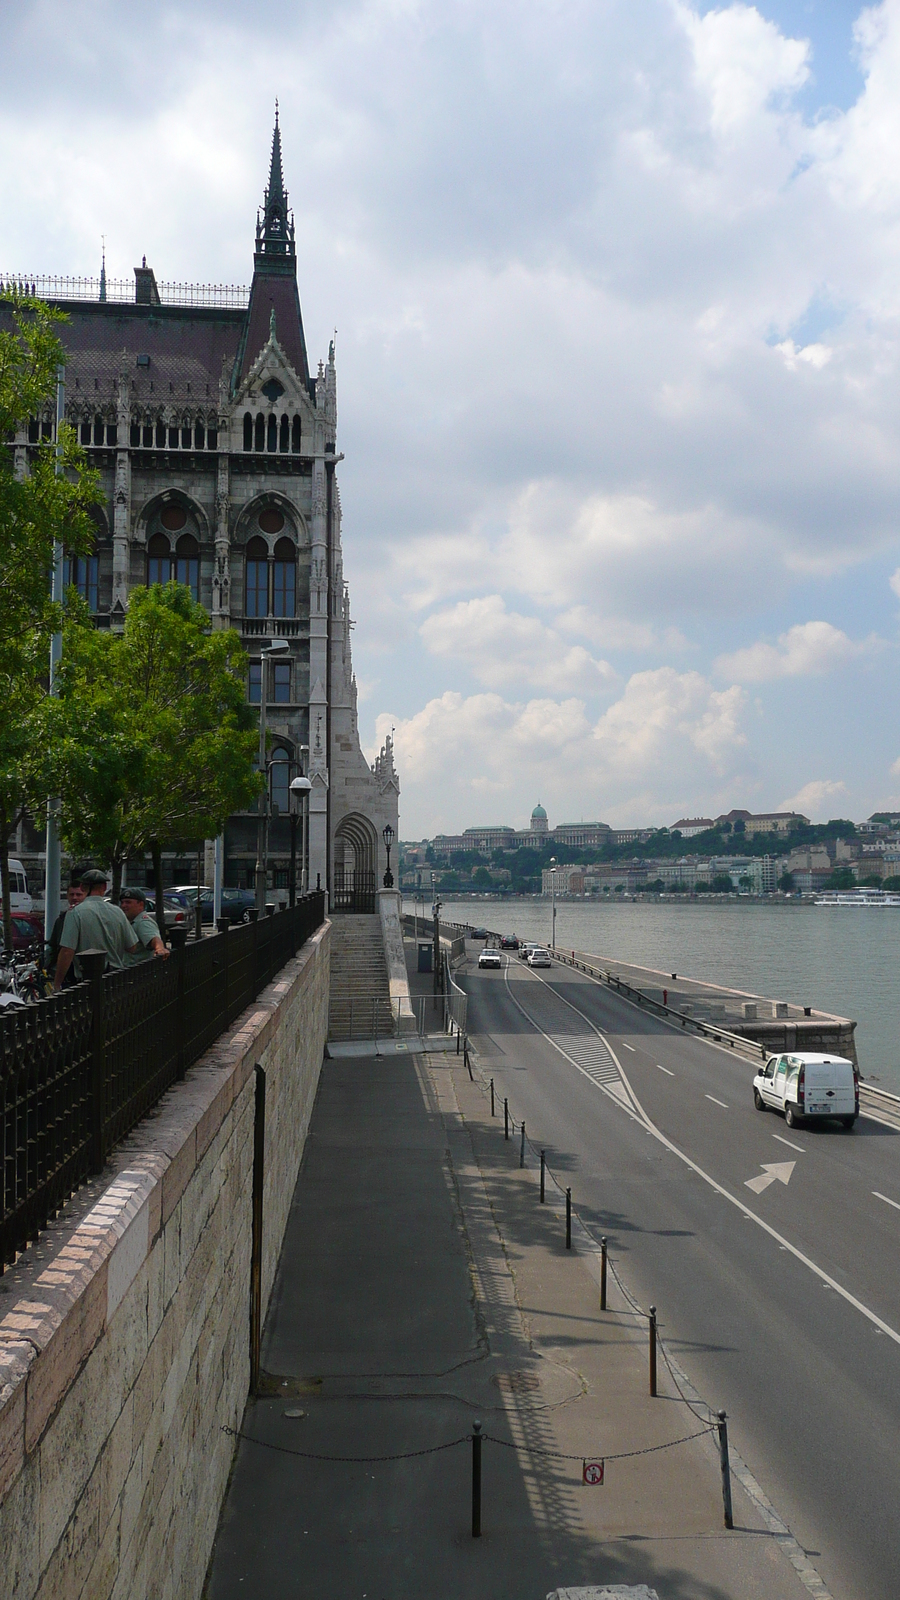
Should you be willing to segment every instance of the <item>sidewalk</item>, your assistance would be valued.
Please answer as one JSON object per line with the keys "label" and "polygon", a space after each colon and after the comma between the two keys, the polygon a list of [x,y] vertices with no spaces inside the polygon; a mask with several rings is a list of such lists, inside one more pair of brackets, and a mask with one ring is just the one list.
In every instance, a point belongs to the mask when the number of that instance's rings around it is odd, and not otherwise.
{"label": "sidewalk", "polygon": [[[615,1312],[602,1314],[586,1254],[566,1251],[561,1211],[539,1203],[535,1173],[518,1169],[518,1150],[455,1054],[326,1060],[264,1338],[264,1395],[248,1405],[240,1443],[208,1584],[208,1600],[305,1600],[330,1595],[375,1600],[541,1600],[557,1588],[644,1584],[664,1600],[798,1600],[808,1594],[738,1484],[734,1482],[734,1532],[724,1531],[718,1458],[709,1437],[658,1451],[702,1426],[680,1400],[662,1397],[648,1398],[646,1326]],[[471,1538],[471,1432],[476,1417],[484,1426],[482,1538]],[[606,1457],[606,1487],[582,1487],[581,1457]],[[333,1457],[406,1457],[352,1462]]]}

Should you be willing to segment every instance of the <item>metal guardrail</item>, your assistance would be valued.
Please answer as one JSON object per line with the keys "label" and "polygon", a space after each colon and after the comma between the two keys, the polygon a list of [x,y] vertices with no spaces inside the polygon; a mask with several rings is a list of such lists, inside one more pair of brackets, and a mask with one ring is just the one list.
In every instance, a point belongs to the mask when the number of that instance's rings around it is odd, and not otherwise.
{"label": "metal guardrail", "polygon": [[42,1230],[83,1181],[102,1170],[110,1152],[252,1001],[324,921],[324,894],[317,892],[302,898],[295,907],[237,927],[219,923],[219,933],[187,946],[174,930],[171,957],[103,976],[104,956],[100,952],[81,957],[87,980],[48,999],[0,1018],[0,1272]]}

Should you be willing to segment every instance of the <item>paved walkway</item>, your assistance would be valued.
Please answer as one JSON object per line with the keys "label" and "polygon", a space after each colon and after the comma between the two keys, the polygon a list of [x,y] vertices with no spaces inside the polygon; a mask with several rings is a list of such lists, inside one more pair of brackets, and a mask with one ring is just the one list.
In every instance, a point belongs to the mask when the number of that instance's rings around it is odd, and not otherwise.
{"label": "paved walkway", "polygon": [[[206,1592],[210,1600],[304,1600],[332,1595],[370,1600],[539,1600],[561,1587],[647,1584],[663,1600],[798,1600],[808,1594],[736,1482],[734,1532],[724,1531],[718,1460],[710,1438],[655,1451],[701,1426],[681,1400],[647,1395],[646,1327],[617,1312],[600,1313],[592,1260],[584,1247],[566,1251],[561,1209],[539,1203],[536,1173],[518,1168],[518,1149],[455,1054],[400,1055],[326,1060],[265,1334],[265,1393],[247,1408],[241,1441]],[[483,1536],[471,1538],[471,1432],[475,1418],[484,1426]],[[604,1488],[582,1487],[582,1456],[607,1458]]]}

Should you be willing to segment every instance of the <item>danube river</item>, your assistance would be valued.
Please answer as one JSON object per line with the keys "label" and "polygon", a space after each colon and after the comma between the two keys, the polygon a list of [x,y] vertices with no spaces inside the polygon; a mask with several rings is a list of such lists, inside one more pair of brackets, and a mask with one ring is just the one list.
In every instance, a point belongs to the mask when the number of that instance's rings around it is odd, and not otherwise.
{"label": "danube river", "polygon": [[[749,902],[682,903],[630,902],[621,903],[557,902],[557,945],[619,959],[851,1017],[857,1021],[856,1041],[862,1075],[900,1094],[900,909],[830,908]],[[457,901],[445,900],[442,917],[532,939],[550,940],[551,908],[549,900]]]}

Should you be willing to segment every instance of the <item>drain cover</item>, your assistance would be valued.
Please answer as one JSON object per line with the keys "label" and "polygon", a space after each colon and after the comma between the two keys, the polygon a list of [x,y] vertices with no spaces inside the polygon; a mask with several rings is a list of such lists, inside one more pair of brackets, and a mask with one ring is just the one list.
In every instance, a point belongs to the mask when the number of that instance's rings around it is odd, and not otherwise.
{"label": "drain cover", "polygon": [[491,1381],[497,1388],[506,1393],[519,1394],[533,1392],[539,1388],[539,1379],[534,1374],[522,1371],[494,1374]]}

